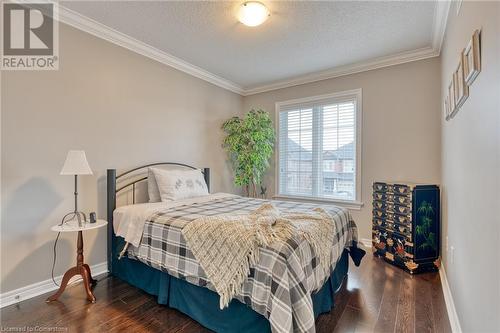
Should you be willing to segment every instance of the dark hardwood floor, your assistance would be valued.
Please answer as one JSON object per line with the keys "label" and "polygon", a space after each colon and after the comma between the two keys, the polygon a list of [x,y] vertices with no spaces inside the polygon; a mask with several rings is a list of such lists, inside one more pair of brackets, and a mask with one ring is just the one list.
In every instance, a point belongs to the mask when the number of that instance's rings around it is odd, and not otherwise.
{"label": "dark hardwood floor", "polygon": [[[317,320],[316,332],[451,332],[438,273],[429,273],[412,276],[368,254],[359,268],[350,263],[350,274],[336,297],[336,306],[331,312],[320,316]],[[101,276],[94,292],[98,303],[92,304],[87,302],[82,283],[69,287],[58,302],[47,304],[43,301],[49,295],[44,295],[1,309],[0,316],[2,331],[10,327],[58,327],[60,332],[118,332],[122,331],[141,332],[211,332],[180,312],[157,304],[155,298],[115,278],[108,276]]]}

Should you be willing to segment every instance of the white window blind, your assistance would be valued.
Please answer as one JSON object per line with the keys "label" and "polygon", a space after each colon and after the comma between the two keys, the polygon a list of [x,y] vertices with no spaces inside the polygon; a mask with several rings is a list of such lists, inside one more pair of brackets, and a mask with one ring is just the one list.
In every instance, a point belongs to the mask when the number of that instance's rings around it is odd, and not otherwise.
{"label": "white window blind", "polygon": [[298,101],[278,103],[279,125],[279,143],[278,160],[279,172],[278,195],[352,201],[357,201],[357,112],[359,95],[352,92],[344,95],[337,94],[333,97],[327,97],[309,98],[305,101]]}

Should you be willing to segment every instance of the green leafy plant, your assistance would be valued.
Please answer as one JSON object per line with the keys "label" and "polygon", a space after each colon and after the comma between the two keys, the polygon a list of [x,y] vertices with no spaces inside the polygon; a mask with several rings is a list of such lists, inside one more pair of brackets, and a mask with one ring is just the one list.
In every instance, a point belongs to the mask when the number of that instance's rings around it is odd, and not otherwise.
{"label": "green leafy plant", "polygon": [[235,174],[234,182],[238,186],[244,187],[247,195],[256,197],[258,194],[257,186],[261,187],[262,178],[266,170],[269,166],[269,160],[272,155],[275,141],[275,130],[270,115],[265,111],[260,109],[256,110],[252,109],[242,118],[238,117],[234,117],[224,122],[222,128],[226,134],[226,136],[223,141],[223,147],[228,151],[233,167]]}
{"label": "green leafy plant", "polygon": [[433,222],[432,216],[434,212],[433,208],[430,202],[422,201],[421,205],[416,211],[421,214],[420,219],[422,223],[416,226],[416,235],[422,237],[425,241],[418,247],[423,250],[430,249],[435,251],[437,247],[436,237],[435,233],[431,231],[431,227]]}

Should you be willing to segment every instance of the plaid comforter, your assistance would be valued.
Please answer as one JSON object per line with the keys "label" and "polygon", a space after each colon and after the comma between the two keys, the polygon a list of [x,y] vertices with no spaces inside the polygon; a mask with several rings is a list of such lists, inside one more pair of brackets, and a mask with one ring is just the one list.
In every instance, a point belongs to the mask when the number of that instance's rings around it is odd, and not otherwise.
{"label": "plaid comforter", "polygon": [[[273,332],[315,332],[315,323],[311,295],[313,291],[319,290],[328,278],[321,270],[318,260],[309,244],[303,239],[296,237],[284,243],[275,243],[261,249],[259,263],[250,269],[250,274],[244,283],[241,294],[237,295],[237,299],[268,319]],[[146,221],[141,242],[138,247],[129,247],[127,255],[178,278],[183,279],[193,284],[214,290],[202,269],[187,246],[181,231],[186,224],[200,217],[224,214],[246,214],[260,207],[266,200],[233,196],[228,196],[210,201],[165,209],[154,214]],[[348,210],[334,206],[324,206],[286,201],[272,201],[274,205],[282,211],[309,211],[315,207],[322,207],[332,215],[336,226],[336,235],[332,250],[332,271],[345,248],[351,246],[357,239],[357,228],[350,215]]]}

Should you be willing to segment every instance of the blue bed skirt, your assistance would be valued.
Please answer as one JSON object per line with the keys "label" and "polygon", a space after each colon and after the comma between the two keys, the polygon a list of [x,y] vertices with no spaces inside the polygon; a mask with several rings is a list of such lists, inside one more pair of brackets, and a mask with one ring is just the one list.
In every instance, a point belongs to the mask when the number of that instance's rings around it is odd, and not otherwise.
{"label": "blue bed skirt", "polygon": [[[267,319],[244,304],[236,300],[232,300],[228,307],[222,310],[219,309],[219,296],[214,292],[206,288],[194,285],[172,276],[165,272],[153,268],[139,261],[124,257],[119,261],[113,255],[112,274],[134,286],[139,288],[152,295],[158,296],[158,303],[179,310],[206,327],[217,332],[245,332],[254,333],[270,332],[270,325]],[[329,279],[321,289],[312,296],[315,317],[322,313],[328,312],[333,308],[335,292],[339,290],[348,271],[348,250],[344,251]]]}

